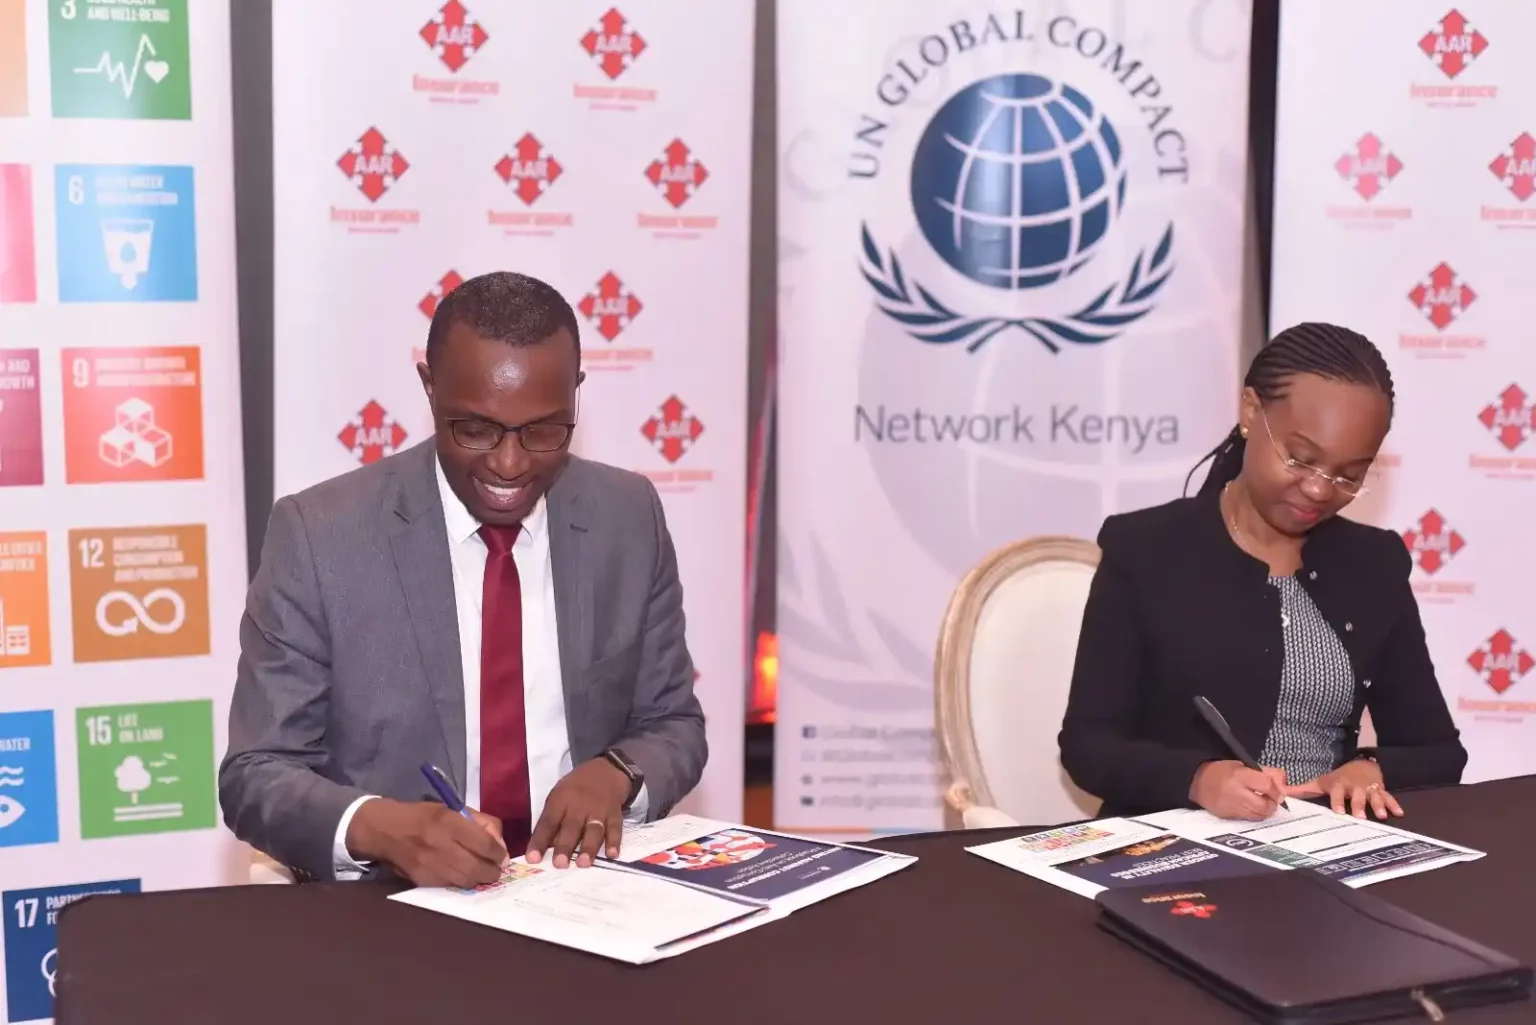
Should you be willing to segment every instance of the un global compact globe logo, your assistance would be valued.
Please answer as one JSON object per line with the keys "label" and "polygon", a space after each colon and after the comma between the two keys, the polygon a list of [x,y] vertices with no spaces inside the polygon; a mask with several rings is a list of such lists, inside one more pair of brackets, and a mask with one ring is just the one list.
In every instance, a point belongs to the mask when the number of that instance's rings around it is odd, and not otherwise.
{"label": "un global compact globe logo", "polygon": [[911,181],[912,201],[918,224],[929,244],[950,267],[981,284],[1007,289],[1028,289],[1052,284],[1087,261],[1114,221],[1125,198],[1126,176],[1120,139],[1109,121],[1097,116],[1090,101],[1070,86],[1058,90],[1050,80],[1036,74],[1012,74],[979,81],[950,98],[928,124],[915,151]]}
{"label": "un global compact globe logo", "polygon": [[[1115,127],[1082,91],[1038,74],[1016,73],[988,77],[957,92],[943,104],[924,129],[912,158],[911,201],[918,228],[936,255],[952,270],[981,285],[1016,293],[1055,285],[1089,263],[1114,227],[1126,202],[1128,177],[1123,146]],[[1154,308],[1154,298],[1171,274],[1172,224],[1166,229],[1152,254],[1140,253],[1126,276],[1071,313],[1009,317],[961,312],[906,275],[897,254],[879,247],[866,224],[862,232],[865,278],[876,291],[881,309],[915,338],[935,345],[962,342],[973,353],[1002,331],[1015,327],[1058,353],[1063,343],[1088,344],[1110,341]]]}

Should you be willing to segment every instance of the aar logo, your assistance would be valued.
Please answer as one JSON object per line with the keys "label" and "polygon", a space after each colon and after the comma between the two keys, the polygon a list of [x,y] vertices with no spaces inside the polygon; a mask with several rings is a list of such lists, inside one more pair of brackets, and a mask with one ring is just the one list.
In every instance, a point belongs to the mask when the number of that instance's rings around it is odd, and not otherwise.
{"label": "aar logo", "polygon": [[418,309],[429,319],[433,318],[441,301],[451,292],[465,281],[457,271],[449,270],[439,281],[418,303]]}
{"label": "aar logo", "polygon": [[1513,140],[1508,148],[1490,163],[1489,169],[1511,193],[1523,202],[1536,193],[1536,140],[1529,132],[1523,132]]}
{"label": "aar logo", "polygon": [[610,271],[599,280],[595,290],[582,298],[578,305],[583,316],[596,325],[598,333],[612,343],[644,308],[639,299],[629,291],[620,278]]}
{"label": "aar logo", "polygon": [[581,38],[581,46],[595,61],[610,79],[616,79],[631,66],[647,46],[645,40],[629,26],[623,14],[616,9],[611,9]]}
{"label": "aar logo", "polygon": [[[1036,73],[1008,73],[978,80],[950,96],[926,123],[912,153],[908,190],[916,229],[940,264],[955,276],[950,285],[969,294],[966,304],[942,294],[930,274],[942,274],[937,266],[908,266],[895,250],[881,245],[867,220],[861,230],[861,269],[880,310],[913,338],[930,344],[961,344],[972,354],[1006,330],[1033,339],[1055,354],[1067,345],[1091,345],[1111,341],[1151,312],[1174,267],[1172,223],[1147,237],[1129,266],[1110,266],[1102,253],[1136,194],[1138,173],[1177,183],[1187,178],[1187,167],[1157,168],[1136,161],[1155,154],[1139,135],[1128,143],[1102,96],[1094,97],[1080,84]],[[866,113],[856,137],[852,177],[875,178],[880,172],[887,123]],[[1134,99],[1150,75],[1135,65],[1112,79]],[[889,103],[909,95],[897,72],[882,80],[877,91]],[[1008,42],[996,18],[988,20],[983,39]]]}
{"label": "aar logo", "polygon": [[1478,649],[1469,656],[1468,663],[1496,693],[1503,694],[1513,686],[1536,665],[1536,659],[1518,645],[1508,631],[1501,629],[1495,633]]}
{"label": "aar logo", "polygon": [[1375,134],[1367,132],[1356,142],[1354,150],[1339,157],[1334,166],[1340,177],[1346,181],[1354,191],[1367,201],[1374,199],[1403,169],[1402,161],[1388,150]]}
{"label": "aar logo", "polygon": [[1218,905],[1206,903],[1199,904],[1186,900],[1182,900],[1175,903],[1170,909],[1170,913],[1174,915],[1191,917],[1201,919],[1210,919],[1218,909]]}
{"label": "aar logo", "polygon": [[406,159],[376,127],[370,127],[337,162],[338,169],[372,202],[376,202],[403,176],[410,166]]}
{"label": "aar logo", "polygon": [[1441,262],[1407,294],[1409,301],[1422,312],[1435,327],[1443,331],[1477,298],[1476,293],[1460,279],[1454,270],[1446,263]]}
{"label": "aar logo", "polygon": [[680,208],[692,197],[709,176],[706,167],[693,156],[688,146],[680,139],[675,139],[666,147],[662,158],[652,161],[645,171],[646,177],[663,195],[674,208]]}
{"label": "aar logo", "polygon": [[1488,47],[1488,40],[1472,26],[1458,10],[1452,9],[1440,22],[1436,29],[1425,34],[1418,43],[1419,48],[1448,78],[1453,79],[1478,58]]}
{"label": "aar logo", "polygon": [[459,0],[449,0],[420,31],[421,36],[434,53],[451,72],[457,73],[469,60],[473,58],[489,39],[488,33]]}
{"label": "aar logo", "polygon": [[694,416],[677,396],[673,395],[660,406],[655,414],[642,425],[641,432],[668,462],[675,463],[690,450],[704,430],[704,424]]}
{"label": "aar logo", "polygon": [[1479,414],[1479,420],[1486,428],[1497,436],[1501,444],[1512,451],[1521,446],[1533,431],[1533,413],[1528,396],[1517,384],[1511,384],[1501,393],[1497,402],[1488,404]]}
{"label": "aar logo", "polygon": [[361,464],[368,465],[399,451],[407,436],[405,429],[375,400],[370,400],[348,424],[338,433],[338,440]]}
{"label": "aar logo", "polygon": [[1427,574],[1434,575],[1465,547],[1466,542],[1460,534],[1449,526],[1444,518],[1438,511],[1431,509],[1422,516],[1415,528],[1403,532],[1403,538],[1408,550],[1419,567]]}
{"label": "aar logo", "polygon": [[527,205],[531,205],[543,195],[563,173],[563,167],[532,133],[526,133],[514,146],[512,151],[501,158],[495,166],[496,173],[518,196]]}

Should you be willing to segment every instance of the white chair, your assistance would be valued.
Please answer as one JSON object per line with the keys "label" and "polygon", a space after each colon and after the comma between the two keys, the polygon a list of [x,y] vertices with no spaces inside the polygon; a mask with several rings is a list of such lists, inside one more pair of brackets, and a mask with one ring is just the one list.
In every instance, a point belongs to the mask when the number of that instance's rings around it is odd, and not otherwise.
{"label": "white chair", "polygon": [[951,598],[941,629],[935,663],[936,724],[949,783],[945,798],[967,829],[1027,824],[1045,826],[1095,817],[1100,802],[1073,785],[1059,764],[1058,736],[1067,702],[1083,608],[1100,555],[1096,544],[1073,537],[1043,536],[1014,543],[990,554],[961,581]]}
{"label": "white chair", "polygon": [[294,884],[296,880],[291,870],[264,853],[252,848],[247,882],[254,885]]}

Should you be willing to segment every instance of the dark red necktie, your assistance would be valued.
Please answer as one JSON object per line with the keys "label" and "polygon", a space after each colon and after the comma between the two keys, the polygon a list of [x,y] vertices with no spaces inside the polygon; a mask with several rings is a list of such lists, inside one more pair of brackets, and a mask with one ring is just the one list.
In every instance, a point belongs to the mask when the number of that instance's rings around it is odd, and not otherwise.
{"label": "dark red necktie", "polygon": [[488,549],[483,588],[481,637],[480,732],[480,810],[501,819],[507,849],[514,858],[525,852],[531,829],[530,788],[528,766],[522,647],[522,607],[520,581],[511,548],[522,527],[480,526],[479,533]]}

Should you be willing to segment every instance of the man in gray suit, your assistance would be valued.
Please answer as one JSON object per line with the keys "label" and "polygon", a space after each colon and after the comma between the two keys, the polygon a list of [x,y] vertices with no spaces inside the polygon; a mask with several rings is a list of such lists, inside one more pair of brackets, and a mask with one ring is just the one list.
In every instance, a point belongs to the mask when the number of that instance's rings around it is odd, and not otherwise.
{"label": "man in gray suit", "polygon": [[[417,367],[434,416],[435,439],[276,502],[241,626],[241,652],[219,785],[224,818],[237,836],[309,878],[354,878],[390,869],[421,885],[467,886],[496,880],[508,854],[586,867],[603,850],[616,855],[624,822],[661,818],[698,783],[707,755],[702,710],[696,700],[674,549],[654,487],[642,476],[568,455],[581,381],[579,331],[574,312],[552,287],[526,276],[499,272],[467,280],[441,302],[429,330],[426,362]],[[422,765],[439,767],[470,812],[461,816],[434,796]]]}

